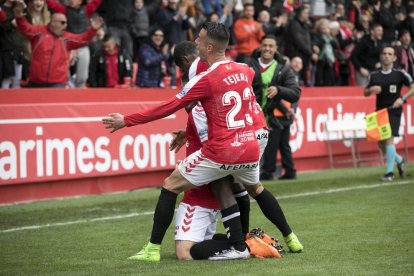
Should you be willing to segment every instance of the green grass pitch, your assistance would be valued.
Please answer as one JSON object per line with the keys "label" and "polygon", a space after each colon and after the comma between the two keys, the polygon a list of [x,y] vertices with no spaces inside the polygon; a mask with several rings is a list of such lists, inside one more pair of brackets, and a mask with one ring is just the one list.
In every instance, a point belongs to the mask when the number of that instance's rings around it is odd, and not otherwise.
{"label": "green grass pitch", "polygon": [[[18,205],[0,206],[0,275],[212,275],[414,275],[414,175],[388,183],[381,183],[378,177],[383,174],[383,166],[353,169],[342,169],[300,174],[297,180],[264,182],[265,187],[277,197],[292,228],[304,245],[304,252],[299,254],[285,254],[283,259],[255,259],[219,262],[203,261],[177,261],[174,254],[173,225],[168,230],[162,248],[161,263],[151,263],[128,261],[127,257],[138,251],[148,240],[152,223],[152,215],[160,189],[148,189],[116,194],[82,197],[71,199],[45,201]],[[261,213],[256,203],[252,200],[250,226],[263,228],[270,235],[282,240],[279,232]],[[407,164],[406,169],[409,173],[414,171],[414,164]],[[217,232],[224,232],[220,221]]]}

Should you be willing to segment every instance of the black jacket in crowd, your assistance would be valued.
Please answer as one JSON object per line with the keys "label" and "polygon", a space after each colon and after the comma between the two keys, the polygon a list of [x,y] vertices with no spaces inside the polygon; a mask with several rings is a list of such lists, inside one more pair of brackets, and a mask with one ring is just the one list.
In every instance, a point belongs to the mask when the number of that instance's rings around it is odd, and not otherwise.
{"label": "black jacket in crowd", "polygon": [[[279,53],[275,53],[275,59],[278,63],[276,67],[274,75],[269,86],[276,86],[278,90],[278,94],[273,98],[268,100],[264,112],[267,114],[269,123],[271,127],[282,127],[291,124],[291,120],[279,120],[274,117],[273,111],[276,107],[284,113],[288,110],[283,107],[282,99],[289,102],[294,103],[298,101],[301,94],[301,90],[298,84],[294,73],[286,62]],[[254,69],[255,73],[252,86],[256,97],[257,102],[261,105],[262,98],[263,84],[261,76],[261,69],[258,60],[260,56],[260,50],[255,50],[251,56],[248,65]]]}
{"label": "black jacket in crowd", "polygon": [[376,42],[371,39],[370,35],[365,35],[356,45],[353,51],[352,51],[350,59],[357,72],[361,67],[368,69],[369,72],[375,70],[375,65],[380,61],[379,59],[381,51],[383,44],[381,40]]}
{"label": "black jacket in crowd", "polygon": [[[92,56],[90,64],[89,73],[89,82],[91,87],[106,87],[107,81],[106,61],[106,57],[103,50],[99,50],[96,54]],[[132,77],[132,60],[125,50],[118,49],[118,66],[119,80],[119,84],[122,84],[124,80],[124,77]]]}

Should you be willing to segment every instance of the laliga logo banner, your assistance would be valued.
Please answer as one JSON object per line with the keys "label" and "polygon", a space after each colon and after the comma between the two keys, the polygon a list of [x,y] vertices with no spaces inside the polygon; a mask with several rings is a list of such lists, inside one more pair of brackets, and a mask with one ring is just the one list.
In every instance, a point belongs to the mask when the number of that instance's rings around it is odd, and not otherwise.
{"label": "laliga logo banner", "polygon": [[304,120],[302,114],[301,109],[298,107],[296,111],[295,117],[293,122],[290,127],[290,139],[289,143],[292,151],[292,153],[300,149],[302,146],[305,131],[305,127]]}

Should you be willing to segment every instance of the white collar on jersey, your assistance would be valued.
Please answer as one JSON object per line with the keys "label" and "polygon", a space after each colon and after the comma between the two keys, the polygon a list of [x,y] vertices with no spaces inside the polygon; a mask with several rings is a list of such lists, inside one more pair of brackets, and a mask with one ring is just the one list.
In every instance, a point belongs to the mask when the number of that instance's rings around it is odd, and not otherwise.
{"label": "white collar on jersey", "polygon": [[385,71],[386,70],[382,70],[380,71],[384,74],[390,74],[392,71],[392,69],[387,70]]}

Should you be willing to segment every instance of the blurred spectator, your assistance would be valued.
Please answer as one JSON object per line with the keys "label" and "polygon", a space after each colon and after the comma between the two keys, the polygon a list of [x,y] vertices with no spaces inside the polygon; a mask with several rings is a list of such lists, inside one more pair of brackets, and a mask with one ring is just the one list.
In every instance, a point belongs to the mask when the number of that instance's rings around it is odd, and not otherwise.
{"label": "blurred spectator", "polygon": [[147,11],[143,0],[134,0],[134,7],[132,23],[131,28],[131,33],[133,40],[133,60],[136,62],[139,49],[142,43],[148,36],[149,31],[150,27],[149,22],[149,16]]}
{"label": "blurred spectator", "polygon": [[232,4],[228,4],[223,7],[223,13],[221,17],[220,18],[219,22],[225,25],[227,28],[232,29],[234,20],[233,13],[233,6]]}
{"label": "blurred spectator", "polygon": [[397,60],[396,58],[395,66],[402,69],[406,72],[414,79],[414,49],[412,43],[411,35],[409,31],[407,30],[402,30],[399,34],[399,38],[398,40],[400,45],[396,47],[396,54]]}
{"label": "blurred spectator", "polygon": [[361,15],[359,18],[359,20],[355,26],[355,39],[358,41],[363,37],[370,34],[370,18],[366,15]]}
{"label": "blurred spectator", "polygon": [[104,24],[97,30],[96,34],[91,40],[89,44],[90,51],[91,55],[91,59],[98,51],[103,51],[103,38],[105,37],[106,33],[106,28]]}
{"label": "blurred spectator", "polygon": [[149,18],[150,26],[152,27],[156,26],[156,25],[158,21],[158,17],[161,9],[164,4],[162,3],[166,0],[144,0],[144,6],[148,14]]}
{"label": "blurred spectator", "polygon": [[275,36],[277,40],[278,45],[280,49],[283,49],[284,44],[283,41],[283,36],[285,27],[288,21],[288,16],[286,12],[282,13],[277,17],[276,18],[276,22],[271,21],[270,13],[266,10],[262,10],[258,15],[258,21],[262,26],[263,30],[267,36],[268,35],[270,34]]}
{"label": "blurred spectator", "polygon": [[380,55],[383,44],[382,42],[383,30],[382,26],[378,24],[373,24],[370,28],[370,35],[365,35],[360,41],[356,43],[354,50],[352,52],[350,59],[352,63],[355,68],[355,72],[356,84],[359,86],[363,86],[365,87],[368,83],[368,77],[370,72],[376,69],[380,69]]}
{"label": "blurred spectator", "polygon": [[2,23],[6,21],[7,19],[7,13],[3,11],[1,7],[0,8],[0,23]]}
{"label": "blurred spectator", "polygon": [[234,28],[233,30],[236,41],[236,47],[237,53],[236,62],[247,62],[249,58],[253,51],[260,46],[260,42],[262,38],[265,34],[260,23],[254,20],[254,4],[245,4],[244,6],[243,17],[236,20],[234,24]]}
{"label": "blurred spectator", "polygon": [[[195,40],[195,38],[203,23],[206,22],[206,18],[203,13],[200,9],[196,7],[196,0],[185,0],[186,3],[188,7],[187,10],[188,21],[190,25],[190,27],[187,34],[187,40],[191,41]],[[219,16],[217,12],[213,12],[208,15],[212,15],[217,14],[217,16]]]}
{"label": "blurred spectator", "polygon": [[300,85],[298,86],[303,86],[304,84],[303,80],[301,78],[301,72],[303,68],[303,62],[301,58],[297,56],[295,57],[293,57],[290,61],[290,67],[292,70],[295,76],[296,82]]}
{"label": "blurred spectator", "polygon": [[121,48],[126,50],[129,56],[133,57],[133,44],[132,39],[130,33],[130,27],[132,22],[133,8],[133,0],[102,0],[102,4],[98,10],[99,14],[103,17],[108,28],[108,33],[112,34],[116,40],[117,43]]}
{"label": "blurred spectator", "polygon": [[103,50],[98,51],[92,58],[90,68],[89,82],[92,87],[119,87],[122,83],[126,87],[131,87],[132,71],[132,60],[125,49],[120,48],[117,44],[116,40],[112,35],[108,34],[103,37]]}
{"label": "blurred spectator", "polygon": [[66,32],[67,23],[67,19],[65,15],[60,13],[56,13],[52,15],[50,23],[46,26],[35,26],[29,23],[24,17],[22,9],[15,8],[14,13],[19,31],[30,40],[32,48],[32,59],[30,69],[29,82],[29,86],[34,87],[66,87],[68,79],[69,58],[68,51],[78,48],[86,46],[91,38],[95,35],[97,29],[99,29],[103,23],[103,19],[99,17],[93,20],[91,25],[84,34],[75,34]]}
{"label": "blurred spectator", "polygon": [[396,37],[395,35],[396,27],[396,22],[393,15],[390,10],[391,4],[391,0],[382,0],[377,2],[378,3],[374,5],[374,8],[373,21],[380,24],[383,28],[383,42],[389,44],[390,44],[395,41]]}
{"label": "blurred spectator", "polygon": [[[88,28],[90,24],[89,21],[92,15],[101,4],[102,0],[91,0],[87,5],[82,5],[83,0],[69,0],[69,6],[66,6],[53,0],[46,0],[48,7],[54,12],[65,14],[67,18],[67,31],[76,34],[84,33]],[[88,71],[89,67],[91,54],[88,45],[82,47],[71,53],[72,55],[72,62],[75,68],[74,72],[73,85],[77,88],[82,88],[86,87],[86,83],[89,75]]]}
{"label": "blurred spectator", "polygon": [[46,3],[45,4],[45,0],[33,0],[31,4],[28,8],[28,12],[30,16],[31,20],[31,24],[36,25],[47,25],[50,21],[51,14]]}
{"label": "blurred spectator", "polygon": [[165,42],[169,44],[172,47],[179,42],[187,40],[187,32],[190,27],[190,23],[188,22],[188,18],[187,13],[188,5],[184,2],[179,5],[179,0],[168,0],[168,6],[160,12],[159,25],[162,28],[165,35]]}
{"label": "blurred spectator", "polygon": [[[166,8],[160,11],[159,25],[163,30],[164,35],[165,33],[165,41],[169,46],[169,50],[171,53],[176,43],[187,40],[187,32],[191,26],[188,20],[187,12],[188,8],[188,4],[184,0],[179,4],[179,0],[168,0],[168,4]],[[167,63],[168,68],[168,72],[171,77],[171,85],[172,87],[176,86],[176,67],[172,59],[169,59]]]}
{"label": "blurred spectator", "polygon": [[166,56],[168,52],[168,44],[164,44],[164,34],[161,28],[155,28],[150,34],[148,41],[141,46],[138,57],[138,68],[136,80],[136,85],[140,87],[160,87],[162,78],[165,73],[165,69],[163,66],[163,64],[165,68],[165,63]]}
{"label": "blurred spectator", "polygon": [[19,7],[23,9],[27,12],[26,5],[23,0],[6,0],[1,7],[3,11],[7,14],[7,20],[0,25],[0,74],[1,86],[3,89],[14,88],[20,88],[20,83],[22,76],[22,65],[24,61],[24,56],[25,40],[16,28],[16,21],[13,15],[12,7]]}
{"label": "blurred spectator", "polygon": [[308,25],[309,15],[309,9],[303,7],[299,7],[295,12],[295,16],[287,25],[284,37],[285,41],[285,55],[290,58],[297,56],[301,57],[303,61],[302,78],[307,86],[310,78],[308,73],[311,55],[312,55],[311,40],[310,30]]}
{"label": "blurred spectator", "polygon": [[210,13],[217,12],[221,17],[222,12],[221,1],[217,0],[201,0],[202,5],[204,10],[204,14],[207,15],[209,15]]}
{"label": "blurred spectator", "polygon": [[350,63],[349,59],[352,51],[353,51],[355,45],[354,42],[354,38],[352,30],[353,26],[352,23],[348,22],[345,18],[341,17],[339,19],[339,31],[336,35],[336,37],[340,46],[340,50],[343,54],[342,58],[338,57],[339,66],[338,71],[339,69],[339,77],[337,85],[344,86],[348,86],[352,80],[354,82],[353,75],[353,68]]}
{"label": "blurred spectator", "polygon": [[394,17],[398,22],[404,21],[406,14],[407,16],[407,11],[406,6],[403,5],[403,1],[401,0],[392,0],[392,4],[391,5],[390,10]]}
{"label": "blurred spectator", "polygon": [[[46,0],[35,0],[28,3],[28,12],[26,16],[27,20],[33,25],[43,25],[43,26],[47,25],[50,21],[51,14],[45,1]],[[24,58],[22,72],[22,80],[27,83],[29,75],[30,62],[31,58],[31,49],[30,42],[26,39],[24,50]]]}
{"label": "blurred spectator", "polygon": [[410,32],[412,39],[414,36],[414,6],[409,6],[407,9],[407,14],[406,18],[402,23],[400,26],[400,30],[407,30]]}
{"label": "blurred spectator", "polygon": [[[312,44],[318,47],[318,58],[316,66],[315,86],[331,86],[335,85],[336,75],[335,68],[334,66],[336,61],[335,52],[339,47],[339,44],[335,36],[331,35],[330,23],[328,19],[323,18],[316,22],[317,33],[313,36],[313,40]],[[339,30],[339,24],[335,21],[338,25]]]}

